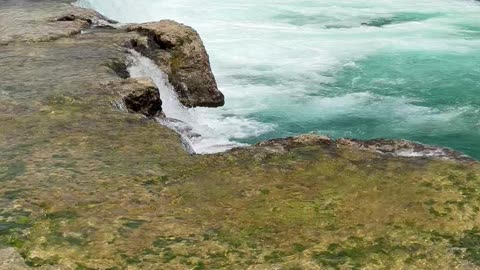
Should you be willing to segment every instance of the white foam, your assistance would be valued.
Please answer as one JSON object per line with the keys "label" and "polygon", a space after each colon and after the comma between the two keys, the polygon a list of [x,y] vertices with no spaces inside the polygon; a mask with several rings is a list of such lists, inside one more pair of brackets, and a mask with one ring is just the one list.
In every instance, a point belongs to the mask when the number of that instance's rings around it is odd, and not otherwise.
{"label": "white foam", "polygon": [[149,59],[141,55],[137,51],[130,50],[131,55],[130,60],[129,72],[132,77],[147,77],[152,79],[159,89],[161,98],[163,103],[162,108],[167,118],[159,118],[158,122],[171,128],[180,134],[188,150],[194,153],[201,154],[213,153],[225,151],[234,147],[240,147],[245,145],[231,140],[233,139],[241,139],[253,135],[251,134],[259,135],[272,129],[271,125],[259,123],[253,120],[236,115],[231,115],[225,116],[221,113],[221,109],[201,108],[190,109],[183,106],[179,101],[175,92],[172,87],[168,82],[166,75]]}
{"label": "white foam", "polygon": [[414,149],[402,150],[396,151],[395,154],[396,156],[407,157],[446,157],[448,156],[443,149],[437,148],[431,148],[433,149],[429,149],[422,151],[415,151]]}

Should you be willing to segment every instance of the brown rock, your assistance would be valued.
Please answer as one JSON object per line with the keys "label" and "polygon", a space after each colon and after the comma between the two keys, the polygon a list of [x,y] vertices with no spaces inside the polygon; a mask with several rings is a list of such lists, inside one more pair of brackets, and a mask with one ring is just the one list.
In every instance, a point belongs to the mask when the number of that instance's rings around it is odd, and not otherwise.
{"label": "brown rock", "polygon": [[139,113],[144,115],[147,117],[157,117],[162,116],[162,102],[160,98],[159,90],[151,79],[139,78],[131,78],[123,80],[108,83],[106,87],[114,94],[121,97],[126,110],[133,113]]}
{"label": "brown rock", "polygon": [[131,42],[131,46],[135,49],[153,60],[168,76],[170,82],[173,86],[182,104],[188,107],[218,107],[224,105],[224,96],[218,89],[215,79],[210,66],[209,57],[201,39],[197,32],[192,28],[176,22],[168,20],[164,20],[159,22],[155,22],[129,26],[127,30],[139,32],[143,36]]}
{"label": "brown rock", "polygon": [[306,134],[297,136],[270,140],[259,143],[252,147],[256,149],[261,148],[276,152],[286,152],[292,149],[299,147],[315,145],[329,146],[335,148],[359,149],[359,150],[372,152],[380,154],[401,157],[430,158],[452,160],[470,163],[475,160],[461,153],[451,149],[427,145],[422,144],[405,140],[380,139],[368,140],[349,139],[343,138],[336,140],[331,139],[325,136],[313,134]]}
{"label": "brown rock", "polygon": [[328,137],[315,134],[304,134],[299,136],[283,138],[275,139],[258,143],[254,146],[267,147],[271,147],[273,146],[280,147],[287,150],[293,148],[300,146],[315,145],[331,145],[334,141]]}

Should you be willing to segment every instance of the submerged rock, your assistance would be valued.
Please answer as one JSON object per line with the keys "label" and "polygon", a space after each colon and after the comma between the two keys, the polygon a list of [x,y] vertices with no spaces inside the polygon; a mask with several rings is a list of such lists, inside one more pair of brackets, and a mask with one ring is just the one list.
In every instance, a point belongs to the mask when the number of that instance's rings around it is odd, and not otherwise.
{"label": "submerged rock", "polygon": [[139,113],[144,115],[147,117],[155,117],[162,116],[162,102],[160,98],[159,90],[151,79],[143,78],[130,78],[123,80],[109,83],[107,86],[114,94],[121,95],[126,110],[133,113]]}
{"label": "submerged rock", "polygon": [[129,26],[127,31],[136,31],[143,36],[136,39],[131,42],[131,46],[135,49],[153,60],[168,76],[170,82],[173,86],[178,95],[180,102],[187,107],[218,107],[224,105],[224,96],[218,89],[216,81],[211,69],[208,54],[198,33],[191,27],[169,20],[164,20],[159,22],[155,22]]}

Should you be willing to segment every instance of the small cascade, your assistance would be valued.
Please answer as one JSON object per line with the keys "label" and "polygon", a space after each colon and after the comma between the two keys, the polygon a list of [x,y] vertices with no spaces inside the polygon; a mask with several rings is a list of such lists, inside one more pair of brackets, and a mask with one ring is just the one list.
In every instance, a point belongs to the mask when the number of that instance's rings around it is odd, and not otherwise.
{"label": "small cascade", "polygon": [[175,91],[168,81],[167,75],[159,69],[155,63],[134,50],[130,50],[130,61],[128,70],[132,78],[137,78],[142,77],[147,78],[151,78],[159,89],[161,98],[163,103],[162,108],[166,116],[165,118],[157,118],[158,123],[168,127],[179,134],[187,151],[193,154],[207,154],[221,152],[228,150],[232,148],[245,146],[245,144],[238,143],[233,141],[228,137],[215,130],[215,126],[229,125],[226,123],[222,123],[222,119],[217,116],[216,119],[212,119],[212,114],[208,114],[207,110],[219,110],[217,109],[204,109],[188,108],[182,105],[178,99]]}
{"label": "small cascade", "polygon": [[403,139],[452,148],[480,159],[480,94],[480,67],[480,0],[415,0],[395,1],[373,0],[362,1],[346,0],[307,0],[303,1],[283,0],[269,1],[247,0],[242,1],[208,0],[199,5],[195,0],[114,0],[78,0],[78,6],[93,8],[108,17],[123,23],[139,23],[169,19],[191,26],[199,33],[209,54],[212,68],[227,104],[221,109],[195,109],[192,114],[201,114],[202,118],[184,122],[201,128],[193,128],[193,132],[201,134],[204,142],[209,137],[220,137],[226,145],[234,141],[251,144],[274,138],[282,138],[313,132],[335,138],[354,138],[366,140],[377,138]]}

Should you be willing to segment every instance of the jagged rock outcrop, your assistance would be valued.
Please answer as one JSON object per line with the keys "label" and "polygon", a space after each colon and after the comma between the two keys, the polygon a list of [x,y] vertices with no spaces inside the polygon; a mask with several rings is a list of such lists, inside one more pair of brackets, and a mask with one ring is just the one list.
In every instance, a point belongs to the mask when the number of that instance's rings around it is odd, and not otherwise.
{"label": "jagged rock outcrop", "polygon": [[131,41],[130,46],[150,58],[168,75],[169,81],[173,86],[178,95],[180,102],[187,107],[218,107],[224,105],[224,96],[218,89],[217,84],[211,69],[208,54],[198,33],[191,27],[169,20],[164,20],[159,22],[155,22],[129,26],[127,31],[136,31],[143,36]]}
{"label": "jagged rock outcrop", "polygon": [[405,140],[382,139],[366,140],[343,138],[336,140],[324,136],[313,134],[307,134],[294,137],[275,139],[259,143],[254,146],[256,148],[263,148],[275,152],[286,152],[293,148],[311,145],[321,145],[338,148],[347,148],[356,149],[383,154],[403,157],[424,157],[444,159],[454,160],[464,162],[475,162],[475,160],[457,151],[446,148],[426,145]]}
{"label": "jagged rock outcrop", "polygon": [[108,83],[106,86],[113,94],[122,97],[122,102],[125,106],[125,109],[133,113],[139,113],[144,115],[147,117],[157,117],[162,116],[162,103],[158,89],[152,80],[147,78],[131,78],[123,80]]}

